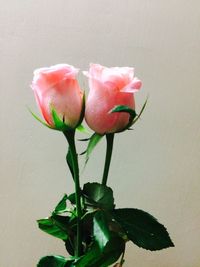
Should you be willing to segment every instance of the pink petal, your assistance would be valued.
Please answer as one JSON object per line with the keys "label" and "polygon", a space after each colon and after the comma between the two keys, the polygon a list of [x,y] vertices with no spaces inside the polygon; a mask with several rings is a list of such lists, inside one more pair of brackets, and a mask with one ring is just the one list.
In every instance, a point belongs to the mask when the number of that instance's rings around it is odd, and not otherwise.
{"label": "pink petal", "polygon": [[141,87],[142,86],[142,82],[137,78],[135,77],[132,82],[120,90],[122,92],[130,93],[134,93],[138,91]]}

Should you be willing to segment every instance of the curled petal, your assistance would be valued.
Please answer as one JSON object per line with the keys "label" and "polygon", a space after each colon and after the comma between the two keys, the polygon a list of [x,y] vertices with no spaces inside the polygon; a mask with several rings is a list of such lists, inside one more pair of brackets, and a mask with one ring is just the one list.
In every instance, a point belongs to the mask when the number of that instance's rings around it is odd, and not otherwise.
{"label": "curled petal", "polygon": [[129,93],[134,93],[136,92],[141,88],[142,84],[142,83],[139,79],[135,77],[131,83],[127,85],[119,91]]}

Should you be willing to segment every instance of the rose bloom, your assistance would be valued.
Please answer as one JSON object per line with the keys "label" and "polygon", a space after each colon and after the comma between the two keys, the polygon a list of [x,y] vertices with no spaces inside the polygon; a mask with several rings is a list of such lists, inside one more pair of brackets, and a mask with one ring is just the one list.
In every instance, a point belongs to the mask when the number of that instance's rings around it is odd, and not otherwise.
{"label": "rose bloom", "polygon": [[122,112],[111,113],[111,111],[115,106],[119,105],[123,105],[127,106],[132,109],[135,109],[134,93],[140,89],[142,84],[141,81],[134,77],[134,69],[129,67],[115,67],[109,68],[102,66],[98,64],[90,64],[89,72],[83,72],[89,79],[89,85],[90,89],[86,105],[85,117],[87,123],[91,129],[100,134],[111,133],[117,132],[124,129],[128,123],[130,116],[128,113]]}
{"label": "rose bloom", "polygon": [[52,66],[48,68],[42,68],[34,70],[34,77],[31,86],[34,92],[37,103],[39,107],[44,118],[49,126],[55,128],[52,116],[52,109],[54,109],[62,121],[70,127],[75,128],[79,122],[81,114],[83,102],[83,94],[76,79],[76,76],[79,70],[70,65],[64,64],[57,64],[59,65]]}

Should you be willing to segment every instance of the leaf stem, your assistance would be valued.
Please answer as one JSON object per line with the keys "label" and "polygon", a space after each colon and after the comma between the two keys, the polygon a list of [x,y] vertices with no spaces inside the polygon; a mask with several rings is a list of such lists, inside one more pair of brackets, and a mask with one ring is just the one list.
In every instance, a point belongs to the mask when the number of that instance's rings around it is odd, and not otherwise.
{"label": "leaf stem", "polygon": [[106,134],[106,138],[107,144],[106,154],[104,168],[103,176],[102,181],[102,185],[106,185],[107,183],[108,176],[110,165],[112,155],[113,145],[114,137],[114,133],[109,133],[111,134]]}
{"label": "leaf stem", "polygon": [[122,266],[124,262],[125,250],[126,247],[124,247],[124,250],[122,254],[120,262],[120,266]]}
{"label": "leaf stem", "polygon": [[81,255],[82,245],[82,241],[81,222],[82,211],[81,204],[81,193],[79,177],[79,171],[78,160],[75,143],[74,137],[75,135],[75,130],[68,130],[64,132],[63,132],[67,140],[69,145],[69,149],[71,154],[73,171],[74,175],[75,189],[76,211],[77,219],[77,239],[76,243],[75,256],[79,257]]}

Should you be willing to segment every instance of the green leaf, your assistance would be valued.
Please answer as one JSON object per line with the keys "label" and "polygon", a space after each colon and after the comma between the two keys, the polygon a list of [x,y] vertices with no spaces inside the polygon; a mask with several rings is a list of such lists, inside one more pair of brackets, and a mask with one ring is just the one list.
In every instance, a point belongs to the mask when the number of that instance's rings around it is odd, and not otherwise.
{"label": "green leaf", "polygon": [[[113,236],[109,241],[105,247],[103,254],[107,255],[107,264],[109,265],[117,261],[122,253],[125,249],[125,242],[121,237],[117,236]],[[105,267],[107,266],[106,264]]]}
{"label": "green leaf", "polygon": [[73,260],[67,260],[65,257],[61,256],[46,256],[42,258],[41,258],[38,264],[37,263],[37,267],[69,267],[73,266],[72,264]]}
{"label": "green leaf", "polygon": [[65,242],[65,247],[67,251],[70,255],[74,255],[75,253],[74,243],[69,239],[68,238]]}
{"label": "green leaf", "polygon": [[95,265],[97,266],[93,265],[95,262],[98,257],[99,259],[100,250],[97,244],[95,244],[90,248],[89,248],[88,252],[73,264],[75,265],[73,266],[78,267],[93,267],[91,266],[98,267],[96,266],[100,267],[101,266]]}
{"label": "green leaf", "polygon": [[94,237],[98,244],[101,251],[102,249],[102,252],[104,248],[108,242],[111,238],[111,232],[110,232],[108,224],[106,215],[104,211],[103,211],[100,210],[95,213],[93,223],[93,233]]}
{"label": "green leaf", "polygon": [[83,215],[81,220],[82,222],[82,234],[83,242],[87,245],[85,246],[90,246],[93,240],[94,240],[93,229],[93,224],[94,216],[96,212],[95,210],[91,210],[93,211],[88,211]]}
{"label": "green leaf", "polygon": [[69,202],[70,201],[72,205],[75,205],[76,203],[76,197],[75,193],[70,194],[68,197]]}
{"label": "green leaf", "polygon": [[88,144],[86,152],[86,164],[87,162],[88,161],[91,154],[95,147],[99,142],[102,138],[103,136],[96,133],[94,133],[91,137]]}
{"label": "green leaf", "polygon": [[161,224],[151,215],[141,210],[137,209],[126,208],[124,209],[117,209],[113,211],[114,218],[121,226],[126,233],[129,239],[138,246],[151,251],[165,249],[163,248],[173,247],[174,245],[170,238],[168,233],[165,227]]}
{"label": "green leaf", "polygon": [[58,204],[57,205],[54,210],[54,213],[57,214],[64,213],[66,210],[67,205],[66,202],[68,198],[69,197],[65,194]]}
{"label": "green leaf", "polygon": [[68,152],[66,158],[67,163],[70,171],[73,178],[74,180],[74,178],[73,163],[71,154],[70,150],[70,146],[69,145]]}
{"label": "green leaf", "polygon": [[124,241],[120,238],[118,237],[114,237],[109,241],[104,249],[104,251],[101,251],[97,243],[94,243],[93,245],[84,256],[81,257],[78,261],[74,263],[74,266],[79,267],[107,267],[117,261],[124,249],[125,245]]}
{"label": "green leaf", "polygon": [[67,240],[68,236],[67,231],[67,225],[69,221],[69,217],[54,215],[48,218],[37,220],[38,226],[41,230],[53,236],[63,240]]}
{"label": "green leaf", "polygon": [[84,185],[83,190],[83,194],[85,197],[85,201],[86,205],[90,205],[94,207],[97,207],[102,209],[111,210],[114,208],[114,203],[113,192],[111,188],[101,184],[94,182],[96,183],[88,183]]}
{"label": "green leaf", "polygon": [[58,215],[53,213],[51,217],[55,224],[63,230],[67,232],[72,229],[69,228],[73,225],[74,221],[73,223],[72,221],[74,217],[71,213],[71,216],[64,216]]}

